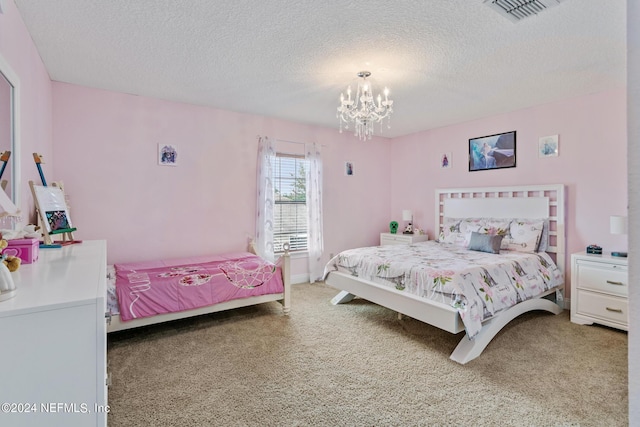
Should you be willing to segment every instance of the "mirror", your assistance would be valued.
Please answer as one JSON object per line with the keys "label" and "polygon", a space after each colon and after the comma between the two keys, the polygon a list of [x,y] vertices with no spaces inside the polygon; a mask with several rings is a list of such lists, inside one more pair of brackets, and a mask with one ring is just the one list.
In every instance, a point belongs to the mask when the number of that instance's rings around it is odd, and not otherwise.
{"label": "mirror", "polygon": [[12,199],[13,192],[11,183],[14,181],[11,178],[13,168],[11,166],[11,153],[13,152],[12,121],[12,93],[13,87],[8,80],[0,70],[0,182],[7,195]]}
{"label": "mirror", "polygon": [[5,192],[10,199],[16,206],[20,207],[19,192],[19,176],[18,172],[19,166],[19,123],[18,119],[19,105],[19,83],[18,78],[0,54],[0,182]]}

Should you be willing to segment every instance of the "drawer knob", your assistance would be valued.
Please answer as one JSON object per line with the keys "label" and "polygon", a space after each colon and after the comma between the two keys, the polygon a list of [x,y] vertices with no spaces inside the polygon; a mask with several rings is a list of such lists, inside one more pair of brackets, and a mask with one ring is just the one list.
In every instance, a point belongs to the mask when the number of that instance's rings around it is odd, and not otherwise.
{"label": "drawer knob", "polygon": [[615,281],[607,280],[606,283],[614,285],[617,285],[624,286],[624,283],[617,281]]}
{"label": "drawer knob", "polygon": [[606,310],[609,311],[618,313],[622,313],[622,309],[618,309],[609,307],[606,307]]}

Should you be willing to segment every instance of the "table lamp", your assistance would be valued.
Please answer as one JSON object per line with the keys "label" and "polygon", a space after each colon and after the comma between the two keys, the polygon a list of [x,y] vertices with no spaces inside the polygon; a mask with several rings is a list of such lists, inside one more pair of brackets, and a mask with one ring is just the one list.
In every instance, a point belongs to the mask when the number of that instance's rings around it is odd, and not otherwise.
{"label": "table lamp", "polygon": [[[627,216],[619,216],[615,215],[610,217],[610,234],[627,234]],[[620,251],[614,252],[612,251],[611,255],[615,257],[627,257],[627,252],[618,252]]]}
{"label": "table lamp", "polygon": [[413,234],[413,230],[412,221],[413,223],[412,216],[412,211],[410,210],[403,210],[402,215],[404,221],[408,221],[408,223],[403,234]]}

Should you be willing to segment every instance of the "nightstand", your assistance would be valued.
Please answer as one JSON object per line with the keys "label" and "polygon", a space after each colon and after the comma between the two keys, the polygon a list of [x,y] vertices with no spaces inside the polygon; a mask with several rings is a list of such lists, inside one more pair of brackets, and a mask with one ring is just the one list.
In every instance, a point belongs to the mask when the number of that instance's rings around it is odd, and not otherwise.
{"label": "nightstand", "polygon": [[428,234],[404,234],[380,233],[380,246],[390,245],[411,244],[414,243],[428,241]]}
{"label": "nightstand", "polygon": [[586,325],[596,323],[628,331],[628,258],[614,257],[608,254],[600,255],[593,255],[582,252],[572,254],[571,259],[572,264],[571,293],[571,322]]}

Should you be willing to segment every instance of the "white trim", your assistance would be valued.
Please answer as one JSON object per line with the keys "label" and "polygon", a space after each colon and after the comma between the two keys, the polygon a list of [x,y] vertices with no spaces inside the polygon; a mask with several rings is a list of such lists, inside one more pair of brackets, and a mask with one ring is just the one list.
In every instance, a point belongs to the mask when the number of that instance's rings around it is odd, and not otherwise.
{"label": "white trim", "polygon": [[307,274],[301,274],[293,276],[291,276],[291,284],[298,284],[309,283],[310,281],[310,274],[306,273]]}

